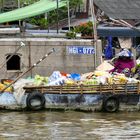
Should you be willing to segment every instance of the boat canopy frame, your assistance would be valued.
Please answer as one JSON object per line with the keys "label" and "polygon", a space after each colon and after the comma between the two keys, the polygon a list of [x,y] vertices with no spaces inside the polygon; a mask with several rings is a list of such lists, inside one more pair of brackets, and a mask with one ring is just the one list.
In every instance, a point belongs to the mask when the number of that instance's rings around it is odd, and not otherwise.
{"label": "boat canopy frame", "polygon": [[35,2],[35,3],[25,7],[13,10],[8,12],[2,13],[0,15],[0,23],[4,23],[13,21],[20,20],[35,16],[52,11],[58,8],[60,8],[64,6],[66,6],[66,1],[61,0],[60,2],[59,0],[59,4],[58,7],[56,1],[52,0],[41,0],[37,2]]}

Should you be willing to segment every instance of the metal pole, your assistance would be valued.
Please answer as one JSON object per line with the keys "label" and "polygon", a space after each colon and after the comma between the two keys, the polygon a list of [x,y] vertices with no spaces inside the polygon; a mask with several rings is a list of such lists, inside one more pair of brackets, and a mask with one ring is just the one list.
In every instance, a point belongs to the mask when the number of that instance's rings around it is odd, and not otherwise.
{"label": "metal pole", "polygon": [[[28,45],[29,43],[29,57],[28,55],[29,61],[29,68],[30,68],[32,64],[31,59],[31,45],[29,41]],[[30,71],[31,77],[33,76],[32,71],[33,70]]]}
{"label": "metal pole", "polygon": [[[18,0],[18,8],[20,8],[20,0]],[[19,19],[19,25],[21,28],[21,21]]]}
{"label": "metal pole", "polygon": [[4,0],[2,0],[2,13],[4,10]]}
{"label": "metal pole", "polygon": [[70,4],[69,6],[69,0],[67,0],[68,13],[68,22],[69,32],[70,30],[70,6],[69,8]]}
{"label": "metal pole", "polygon": [[50,31],[50,27],[49,20],[50,16],[49,18],[49,13],[48,11],[47,15],[48,27],[48,34]]}
{"label": "metal pole", "polygon": [[93,36],[94,34],[94,41],[93,39],[94,43],[93,41],[94,45],[95,52],[94,59],[94,68],[95,70],[97,66],[96,62],[97,54],[96,50],[97,52],[97,31],[96,22],[96,18],[94,6],[94,0],[90,0],[91,13],[93,25],[93,29],[94,33]]}
{"label": "metal pole", "polygon": [[86,5],[86,12],[88,16],[89,14],[89,0],[87,0]]}
{"label": "metal pole", "polygon": [[57,34],[59,31],[58,32],[59,29],[59,12],[58,7],[59,9],[59,4],[58,0],[56,0],[57,4]]}
{"label": "metal pole", "polygon": [[45,20],[47,20],[48,26],[47,25],[48,34],[49,32],[49,12],[47,13],[45,13]]}

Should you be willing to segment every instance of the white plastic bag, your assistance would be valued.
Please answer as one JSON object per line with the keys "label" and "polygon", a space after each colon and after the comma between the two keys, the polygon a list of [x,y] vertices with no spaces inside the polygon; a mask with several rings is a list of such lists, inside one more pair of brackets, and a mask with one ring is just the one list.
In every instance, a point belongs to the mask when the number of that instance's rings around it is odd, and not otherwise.
{"label": "white plastic bag", "polygon": [[62,76],[60,72],[58,71],[54,71],[50,77],[49,78],[49,83],[57,80],[57,79],[62,78]]}

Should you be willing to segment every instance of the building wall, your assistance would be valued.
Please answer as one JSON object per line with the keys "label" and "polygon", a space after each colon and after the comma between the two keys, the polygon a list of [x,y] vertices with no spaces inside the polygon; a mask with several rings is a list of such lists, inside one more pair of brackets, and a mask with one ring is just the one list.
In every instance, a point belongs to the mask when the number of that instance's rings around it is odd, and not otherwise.
{"label": "building wall", "polygon": [[[4,61],[5,62],[6,58],[6,54],[13,53],[19,46],[21,41],[23,41],[26,45],[27,46],[21,48],[18,52],[21,56],[21,71],[16,72],[14,71],[7,71],[6,68],[6,64],[2,69],[0,66],[1,75],[1,79],[4,78],[15,77],[19,75],[23,72],[25,71],[53,48],[55,49],[55,53],[54,53],[49,56],[25,76],[29,76],[33,75],[38,74],[45,76],[49,75],[54,71],[62,71],[68,73],[83,73],[90,72],[94,70],[94,64],[95,60],[97,61],[96,63],[98,66],[100,62],[99,59],[101,55],[101,46],[97,47],[97,56],[98,60],[95,59],[94,60],[95,55],[93,54],[77,54],[71,53],[68,51],[70,47],[85,47],[90,48],[90,47],[95,49],[91,40],[74,40],[54,39],[47,39],[43,38],[37,39],[31,39],[27,38],[29,39],[0,39],[0,62],[2,65]],[[99,43],[101,45],[100,40]]]}

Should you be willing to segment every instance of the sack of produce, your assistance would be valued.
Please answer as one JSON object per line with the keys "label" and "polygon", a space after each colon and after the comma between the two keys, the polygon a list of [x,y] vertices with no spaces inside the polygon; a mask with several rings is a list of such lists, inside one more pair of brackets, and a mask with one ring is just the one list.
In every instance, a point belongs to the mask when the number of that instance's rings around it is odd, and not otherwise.
{"label": "sack of produce", "polygon": [[81,83],[84,85],[95,85],[99,84],[97,79],[95,78],[93,79],[87,79]]}
{"label": "sack of produce", "polygon": [[113,78],[117,79],[118,83],[124,84],[125,83],[128,81],[127,78],[127,76],[126,78],[124,74],[119,74],[117,75]]}
{"label": "sack of produce", "polygon": [[76,84],[74,80],[70,79],[66,79],[65,82],[66,85],[75,85]]}
{"label": "sack of produce", "polygon": [[99,70],[95,70],[97,71],[94,71],[94,75],[97,76],[106,76],[110,75],[109,72]]}
{"label": "sack of produce", "polygon": [[107,82],[107,77],[105,76],[98,76],[97,79],[98,79],[98,83],[101,84],[106,84]]}
{"label": "sack of produce", "polygon": [[[12,93],[13,91],[13,87],[11,86],[7,88],[7,90],[6,88],[4,92],[8,92]],[[9,85],[7,85],[0,83],[0,91],[1,91],[8,86]]]}
{"label": "sack of produce", "polygon": [[109,76],[107,82],[108,80],[108,84],[114,84],[112,83],[117,84],[123,84],[127,83],[128,79],[127,76],[126,78],[124,74],[119,74],[115,75],[112,75],[110,78]]}
{"label": "sack of produce", "polygon": [[13,80],[9,79],[1,79],[1,83],[7,85],[13,82]]}
{"label": "sack of produce", "polygon": [[94,72],[88,72],[90,73],[85,73],[81,75],[81,80],[90,79],[92,79],[93,75],[94,77]]}
{"label": "sack of produce", "polygon": [[97,67],[97,68],[95,69],[100,71],[100,70],[104,71],[108,71],[114,68],[114,66],[112,66],[109,62],[105,61]]}
{"label": "sack of produce", "polygon": [[48,77],[44,77],[39,75],[35,75],[34,79],[34,83],[36,86],[43,85],[47,85],[48,83]]}

